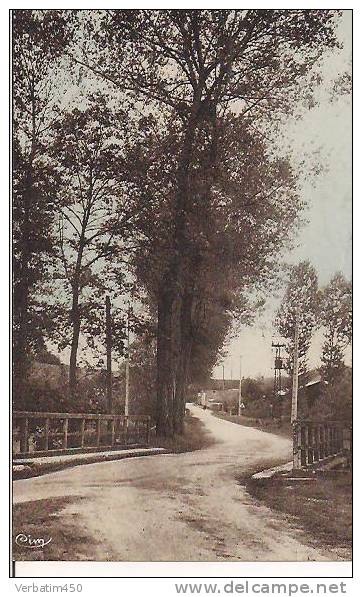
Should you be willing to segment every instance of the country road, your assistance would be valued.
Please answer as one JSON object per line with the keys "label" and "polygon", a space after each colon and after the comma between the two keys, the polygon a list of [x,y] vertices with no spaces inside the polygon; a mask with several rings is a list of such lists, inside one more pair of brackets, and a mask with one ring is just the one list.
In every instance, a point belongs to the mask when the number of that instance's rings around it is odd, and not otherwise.
{"label": "country road", "polygon": [[285,462],[291,457],[291,445],[289,440],[251,428],[241,426],[213,417],[210,412],[191,405],[192,414],[200,418],[218,442],[208,448],[190,453],[155,456],[79,466],[40,477],[14,481],[14,504],[17,504],[15,526],[25,533],[51,534],[53,551],[49,559],[116,561],[281,561],[336,560],[341,557],[335,550],[329,551],[317,546],[285,516],[269,509],[252,498],[236,478],[269,465]]}

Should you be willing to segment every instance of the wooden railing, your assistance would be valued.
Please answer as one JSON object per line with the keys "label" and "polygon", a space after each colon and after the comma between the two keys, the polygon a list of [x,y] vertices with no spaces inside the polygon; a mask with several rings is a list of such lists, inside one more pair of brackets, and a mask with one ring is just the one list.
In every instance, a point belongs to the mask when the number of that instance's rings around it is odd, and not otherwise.
{"label": "wooden railing", "polygon": [[321,421],[296,421],[293,425],[293,467],[297,469],[310,466],[314,464],[325,460],[333,456],[345,454],[351,455],[352,451],[352,437],[351,428],[339,422]]}
{"label": "wooden railing", "polygon": [[127,417],[123,415],[56,413],[14,411],[13,416],[13,456],[46,455],[67,451],[71,452],[136,445],[148,445],[150,438],[150,416],[132,415]]}

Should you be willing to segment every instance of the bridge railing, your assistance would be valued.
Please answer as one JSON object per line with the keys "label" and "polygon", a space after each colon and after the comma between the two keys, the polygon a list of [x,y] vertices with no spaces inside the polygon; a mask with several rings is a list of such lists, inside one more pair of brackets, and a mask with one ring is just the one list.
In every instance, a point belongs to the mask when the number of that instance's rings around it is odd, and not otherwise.
{"label": "bridge railing", "polygon": [[132,445],[148,445],[150,440],[150,417],[145,415],[132,415],[128,416],[120,415],[93,414],[75,413],[58,413],[15,411],[12,416],[13,426],[13,456],[48,455],[67,451],[71,452],[103,449],[118,447],[124,447]]}
{"label": "bridge railing", "polygon": [[340,422],[322,421],[296,421],[293,425],[293,465],[295,469],[306,467],[325,460],[333,456],[352,453],[352,432],[350,427]]}

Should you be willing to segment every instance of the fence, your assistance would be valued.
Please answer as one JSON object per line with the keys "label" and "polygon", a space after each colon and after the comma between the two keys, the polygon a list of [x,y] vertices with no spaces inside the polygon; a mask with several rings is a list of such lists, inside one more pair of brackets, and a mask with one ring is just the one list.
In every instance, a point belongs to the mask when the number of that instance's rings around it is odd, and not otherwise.
{"label": "fence", "polygon": [[49,455],[57,452],[72,451],[85,451],[92,449],[111,448],[124,446],[149,444],[150,436],[150,417],[141,415],[124,416],[120,415],[57,413],[29,412],[14,411],[13,416],[13,452],[14,456],[35,455]]}
{"label": "fence", "polygon": [[296,469],[309,466],[322,461],[332,456],[352,453],[352,435],[351,428],[341,423],[337,422],[323,421],[319,422],[313,421],[298,421],[293,424],[293,465]]}

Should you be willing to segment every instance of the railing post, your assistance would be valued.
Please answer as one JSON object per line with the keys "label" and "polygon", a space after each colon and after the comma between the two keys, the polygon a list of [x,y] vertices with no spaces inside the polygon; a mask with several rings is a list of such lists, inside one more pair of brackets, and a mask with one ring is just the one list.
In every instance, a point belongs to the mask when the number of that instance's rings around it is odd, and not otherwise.
{"label": "railing post", "polygon": [[298,421],[294,421],[293,424],[293,469],[301,469],[301,423]]}
{"label": "railing post", "polygon": [[312,422],[311,427],[311,432],[312,456],[312,462],[315,463],[317,459],[317,455],[316,428],[314,424]]}
{"label": "railing post", "polygon": [[68,418],[65,418],[63,424],[63,449],[67,449],[68,443]]}
{"label": "railing post", "polygon": [[96,444],[98,448],[100,446],[101,428],[101,420],[99,415],[98,414],[97,425],[97,431]]}
{"label": "railing post", "polygon": [[81,433],[80,442],[80,447],[84,448],[84,444],[85,428],[85,418],[81,419],[81,426],[80,435]]}
{"label": "railing post", "polygon": [[329,428],[329,449],[330,455],[332,455],[334,454],[334,450],[333,433],[333,429],[330,425]]}
{"label": "railing post", "polygon": [[327,454],[326,437],[326,429],[325,424],[323,424],[322,429],[323,448],[323,458],[326,458]]}
{"label": "railing post", "polygon": [[128,443],[128,416],[124,416],[124,444],[127,445]]}
{"label": "railing post", "polygon": [[324,425],[323,423],[320,427],[320,455],[321,459],[324,459],[325,457],[325,430]]}
{"label": "railing post", "polygon": [[331,428],[331,454],[334,455],[335,455],[336,451],[336,445],[335,432],[335,428],[333,425]]}
{"label": "railing post", "polygon": [[315,427],[315,461],[319,461],[320,459],[320,428],[319,424],[316,424]]}
{"label": "railing post", "polygon": [[24,453],[28,453],[29,449],[28,432],[28,417],[23,418],[25,419],[21,419],[22,421],[21,426],[20,447],[20,451]]}
{"label": "railing post", "polygon": [[336,431],[336,444],[337,452],[340,453],[341,451],[341,430],[339,426],[337,426]]}
{"label": "railing post", "polygon": [[319,461],[320,459],[320,428],[319,424],[316,424],[315,427],[315,461]]}
{"label": "railing post", "polygon": [[50,423],[50,419],[48,418],[46,418],[45,423],[45,429],[44,446],[44,450],[47,451],[49,450],[49,435]]}
{"label": "railing post", "polygon": [[320,433],[319,431],[320,437],[320,459],[323,460],[325,456],[324,453],[324,428],[322,423],[320,426]]}
{"label": "railing post", "polygon": [[306,435],[306,428],[305,424],[301,423],[300,426],[300,435],[301,455],[301,466],[305,466],[307,463],[307,456]]}
{"label": "railing post", "polygon": [[353,436],[352,427],[349,427],[347,431],[348,435],[347,439],[348,445],[348,449],[350,453],[350,457],[352,460],[353,446]]}
{"label": "railing post", "polygon": [[328,457],[330,453],[329,440],[329,427],[327,422],[324,427],[325,445],[325,457]]}
{"label": "railing post", "polygon": [[342,437],[343,445],[343,449],[350,451],[352,454],[352,432],[350,428],[346,426],[343,430],[343,439]]}
{"label": "railing post", "polygon": [[115,418],[113,417],[111,421],[111,446],[113,447],[115,444]]}
{"label": "railing post", "polygon": [[137,420],[136,421],[136,427],[137,431],[136,435],[137,439],[137,443],[141,443],[141,421]]}
{"label": "railing post", "polygon": [[334,451],[333,442],[333,430],[331,426],[329,426],[329,454],[332,455],[333,455]]}
{"label": "railing post", "polygon": [[310,423],[307,423],[305,427],[305,438],[307,457],[307,464],[313,464],[313,457],[312,436],[312,431]]}
{"label": "railing post", "polygon": [[151,419],[152,418],[148,417],[147,422],[147,437],[146,442],[147,440],[147,445],[150,445],[151,433]]}

